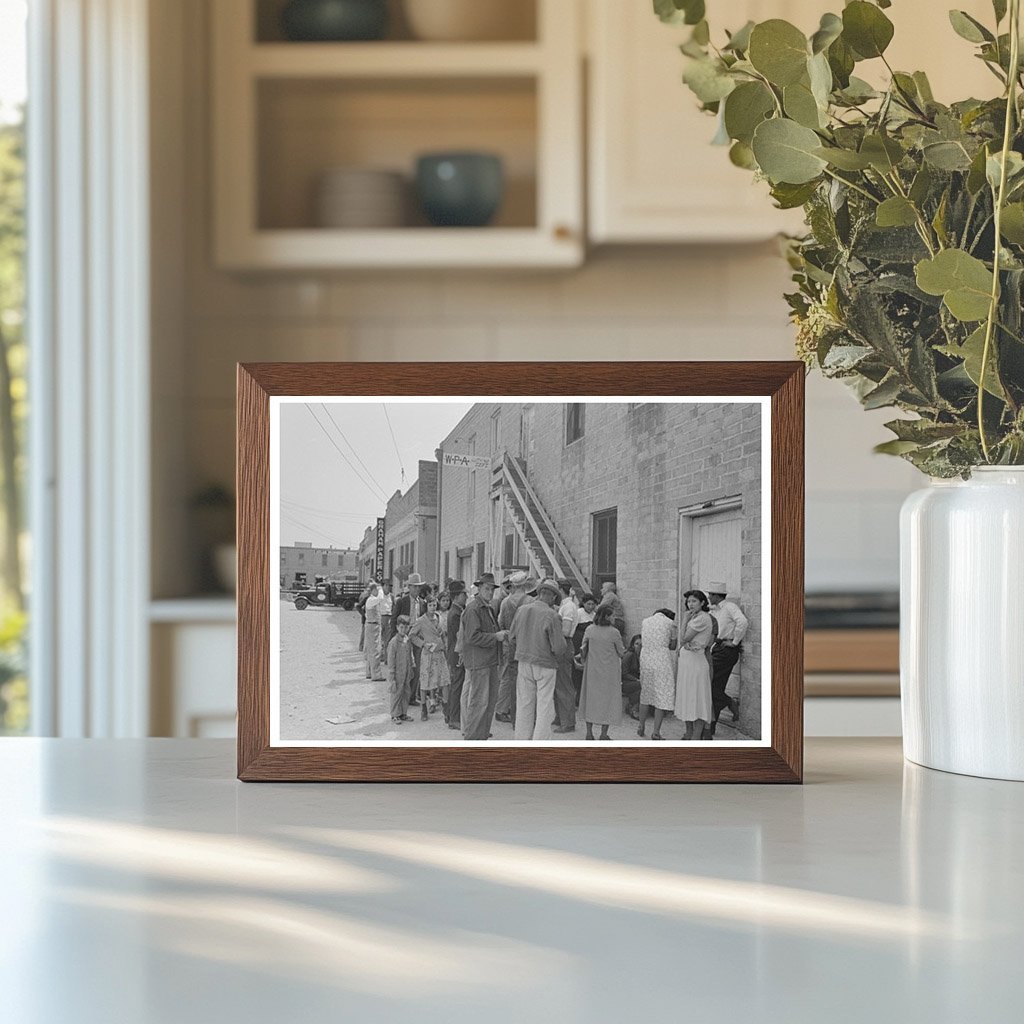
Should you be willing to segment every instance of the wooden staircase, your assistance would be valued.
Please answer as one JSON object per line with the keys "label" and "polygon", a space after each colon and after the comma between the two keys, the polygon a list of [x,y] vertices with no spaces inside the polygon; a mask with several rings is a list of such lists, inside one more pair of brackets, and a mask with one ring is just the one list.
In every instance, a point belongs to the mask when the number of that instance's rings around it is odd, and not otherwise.
{"label": "wooden staircase", "polygon": [[590,592],[590,586],[555,527],[550,517],[530,483],[520,461],[506,452],[502,464],[502,498],[520,539],[541,576],[568,579],[583,592]]}

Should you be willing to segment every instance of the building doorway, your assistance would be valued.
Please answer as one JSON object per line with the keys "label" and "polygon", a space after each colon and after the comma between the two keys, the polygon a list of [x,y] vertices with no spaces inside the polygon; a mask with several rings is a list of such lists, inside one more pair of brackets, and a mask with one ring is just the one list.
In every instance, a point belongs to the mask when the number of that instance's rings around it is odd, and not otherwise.
{"label": "building doorway", "polygon": [[617,560],[617,508],[593,514],[592,539],[592,573],[591,584],[594,595],[599,595],[604,582],[616,582]]}

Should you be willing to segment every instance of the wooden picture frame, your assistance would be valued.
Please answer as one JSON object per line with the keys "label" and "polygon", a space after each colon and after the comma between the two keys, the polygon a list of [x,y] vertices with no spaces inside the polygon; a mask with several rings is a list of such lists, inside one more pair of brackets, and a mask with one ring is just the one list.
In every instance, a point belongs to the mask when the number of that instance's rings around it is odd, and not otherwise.
{"label": "wooden picture frame", "polygon": [[[804,366],[794,362],[491,363],[301,363],[239,364],[237,374],[238,496],[238,778],[244,781],[661,782],[801,783],[803,750]],[[770,652],[770,729],[759,746],[728,746],[723,744],[505,745],[482,742],[457,745],[283,746],[271,744],[271,573],[278,571],[271,561],[271,401],[367,396],[442,396],[477,401],[476,396],[502,396],[494,402],[584,396],[596,402],[660,396],[665,403],[692,396],[695,402],[759,400],[771,430],[764,442],[764,466],[771,466],[765,510],[771,515],[762,548],[771,570],[765,576],[771,627],[762,648]]]}

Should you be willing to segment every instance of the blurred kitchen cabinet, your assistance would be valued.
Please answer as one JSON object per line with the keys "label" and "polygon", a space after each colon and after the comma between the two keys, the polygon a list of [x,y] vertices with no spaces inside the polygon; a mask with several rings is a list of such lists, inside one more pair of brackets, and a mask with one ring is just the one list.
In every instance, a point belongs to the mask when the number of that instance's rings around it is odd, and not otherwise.
{"label": "blurred kitchen cabinet", "polygon": [[[767,194],[767,186],[729,162],[727,148],[709,145],[716,130],[716,120],[700,112],[693,97],[681,81],[684,61],[677,46],[689,36],[689,27],[661,25],[646,0],[586,0],[589,37],[588,143],[589,233],[592,242],[721,242],[765,239],[783,231],[801,231],[803,223],[800,211],[776,211]],[[973,47],[953,33],[945,9],[925,0],[903,0],[885,11],[897,28],[889,56],[895,67],[928,71],[937,97],[945,102],[966,97],[996,95],[998,84],[973,56]],[[753,19],[786,18],[811,35],[824,11],[843,7],[818,0],[710,0],[707,6],[713,40]],[[888,75],[880,61],[860,63],[857,73],[877,84]],[[971,0],[962,6],[987,24],[993,20],[990,0]]]}
{"label": "blurred kitchen cabinet", "polygon": [[[423,42],[402,34],[367,42],[296,42],[283,38],[279,25],[280,0],[219,0],[211,5],[213,110],[212,116],[214,252],[218,266],[229,269],[283,269],[577,266],[583,260],[583,83],[578,4],[564,0],[517,0],[532,10],[530,37],[483,42]],[[418,155],[441,151],[481,151],[500,155],[505,169],[504,199],[493,223],[485,227],[432,227],[418,207],[411,187]],[[355,172],[401,174],[407,195],[391,203],[379,226],[365,226],[368,183],[361,186],[362,215],[348,227],[326,226],[315,197],[328,177]],[[357,206],[351,191],[345,203]]]}
{"label": "blurred kitchen cabinet", "polygon": [[236,704],[236,616],[234,599],[225,597],[153,601],[150,607],[151,635],[151,735],[185,738],[222,738],[235,736]]}
{"label": "blurred kitchen cabinet", "polygon": [[[781,231],[798,230],[802,222],[799,213],[775,210],[764,183],[755,183],[750,173],[730,164],[727,148],[709,144],[716,131],[715,119],[700,112],[693,97],[681,80],[684,61],[677,46],[689,36],[689,27],[662,25],[653,13],[650,3],[615,0],[589,0],[589,231],[591,242],[711,242],[767,239]],[[752,18],[787,17],[806,27],[798,8],[821,11],[821,2],[774,0],[732,0],[727,4],[708,4],[713,37],[721,37],[724,28],[736,29]]]}

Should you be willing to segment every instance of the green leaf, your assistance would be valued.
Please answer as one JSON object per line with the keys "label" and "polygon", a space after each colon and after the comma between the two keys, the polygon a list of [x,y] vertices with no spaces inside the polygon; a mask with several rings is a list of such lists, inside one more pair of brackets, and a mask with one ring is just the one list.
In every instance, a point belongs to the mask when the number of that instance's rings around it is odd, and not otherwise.
{"label": "green leaf", "polygon": [[734,80],[716,60],[704,59],[691,59],[687,63],[682,79],[701,102],[706,104],[720,101],[729,95],[737,85]]}
{"label": "green leaf", "polygon": [[826,125],[831,92],[833,87],[833,77],[826,55],[820,54],[810,58],[807,63],[808,78],[810,83],[810,88],[819,109],[823,113],[822,125]]}
{"label": "green leaf", "polygon": [[993,7],[997,26],[1006,17],[1007,11],[1007,0],[993,0]]}
{"label": "green leaf", "polygon": [[730,149],[729,156],[731,163],[740,168],[753,171],[758,169],[757,163],[752,150],[749,145],[741,141],[735,141]]}
{"label": "green leaf", "polygon": [[701,46],[707,46],[710,41],[710,31],[708,23],[706,19],[701,19],[694,27],[691,38],[691,40]]}
{"label": "green leaf", "polygon": [[817,192],[818,182],[813,181],[797,185],[783,182],[773,185],[771,194],[779,209],[792,209],[801,207]]}
{"label": "green leaf", "polygon": [[748,58],[755,68],[771,83],[783,87],[796,83],[805,73],[809,52],[807,39],[795,26],[781,19],[770,19],[755,26],[751,33]]}
{"label": "green leaf", "polygon": [[775,100],[769,88],[761,82],[746,82],[737,86],[725,101],[725,126],[731,138],[749,145],[756,127],[775,111]]}
{"label": "green leaf", "polygon": [[[985,325],[981,325],[959,346],[939,346],[937,350],[953,358],[963,360],[963,369],[975,386],[980,386],[982,364],[984,351]],[[995,341],[990,344],[989,358],[985,373],[985,391],[998,398],[1005,400],[1005,392],[998,378],[995,356]]]}
{"label": "green leaf", "polygon": [[752,149],[762,172],[773,183],[803,184],[819,178],[826,165],[825,161],[815,153],[821,142],[815,132],[787,119],[778,118],[760,123],[753,134]]}
{"label": "green leaf", "polygon": [[852,72],[855,66],[855,56],[841,35],[827,50],[828,60],[837,88],[844,89],[850,85]]}
{"label": "green leaf", "polygon": [[786,115],[797,123],[811,129],[817,129],[824,126],[824,120],[820,109],[814,96],[811,91],[809,82],[804,81],[786,86],[783,90],[783,104]]}
{"label": "green leaf", "polygon": [[996,36],[975,19],[963,11],[955,10],[949,10],[949,19],[954,31],[963,38],[973,43],[980,44],[986,42],[994,42]]}
{"label": "green leaf", "polygon": [[872,167],[884,173],[892,173],[904,157],[904,152],[900,144],[893,139],[879,134],[871,134],[864,137],[859,152],[867,159]]}
{"label": "green leaf", "polygon": [[1003,210],[1001,218],[1001,234],[1004,239],[1014,244],[1024,246],[1024,203],[1008,204]]}
{"label": "green leaf", "polygon": [[872,410],[893,405],[897,400],[902,390],[902,384],[900,378],[895,374],[888,378],[875,388],[862,397],[861,402],[866,410]]}
{"label": "green leaf", "polygon": [[913,441],[919,444],[927,444],[957,436],[963,429],[961,425],[954,423],[939,423],[923,418],[916,420],[895,420],[885,424],[886,428],[895,434],[899,440],[908,441]]}
{"label": "green leaf", "polygon": [[894,29],[892,22],[873,4],[860,0],[853,0],[843,10],[843,39],[861,59],[880,57],[885,51],[893,37]]}
{"label": "green leaf", "polygon": [[751,33],[756,23],[753,21],[748,21],[742,28],[731,34],[729,40],[724,49],[740,53],[746,53],[749,47]]}
{"label": "green leaf", "polygon": [[[1006,178],[1008,190],[1012,192],[1016,182],[1024,173],[1024,157],[1012,150],[1007,153],[1006,166]],[[998,189],[1003,166],[1003,155],[1001,151],[990,155],[986,162],[986,176],[989,183],[994,192]]]}
{"label": "green leaf", "polygon": [[911,201],[918,206],[922,205],[927,197],[934,181],[934,176],[927,164],[923,164],[914,179],[908,194]]}
{"label": "green leaf", "polygon": [[871,166],[870,159],[858,152],[841,148],[825,147],[819,147],[813,152],[831,165],[845,171],[854,171],[863,170]]}
{"label": "green leaf", "polygon": [[884,200],[877,208],[875,214],[876,225],[881,228],[908,226],[915,224],[917,220],[917,215],[914,207],[910,200],[897,196]]}
{"label": "green leaf", "polygon": [[982,261],[959,249],[946,249],[930,259],[923,260],[917,264],[915,270],[918,287],[927,294],[941,296],[952,315],[963,322],[971,322],[987,318],[989,310],[992,273]]}
{"label": "green leaf", "polygon": [[988,155],[987,147],[982,147],[975,155],[971,161],[966,181],[966,186],[970,195],[975,196],[986,185],[986,167]]}
{"label": "green leaf", "polygon": [[918,94],[926,104],[934,103],[934,96],[927,76],[925,72],[919,71],[913,73],[912,77],[917,87]]}
{"label": "green leaf", "polygon": [[934,167],[940,170],[951,171],[961,171],[968,170],[971,166],[971,158],[961,143],[943,140],[925,144],[922,149],[922,154],[925,160]]}
{"label": "green leaf", "polygon": [[841,18],[834,14],[828,13],[821,16],[819,29],[811,38],[812,53],[817,55],[828,49],[835,40],[839,38],[843,30],[843,23]]}
{"label": "green leaf", "polygon": [[901,456],[909,452],[917,450],[920,446],[918,442],[913,441],[895,440],[889,441],[875,445],[873,449],[874,453]]}
{"label": "green leaf", "polygon": [[661,21],[668,24],[681,24],[695,25],[705,17],[705,0],[653,0],[654,11]]}

